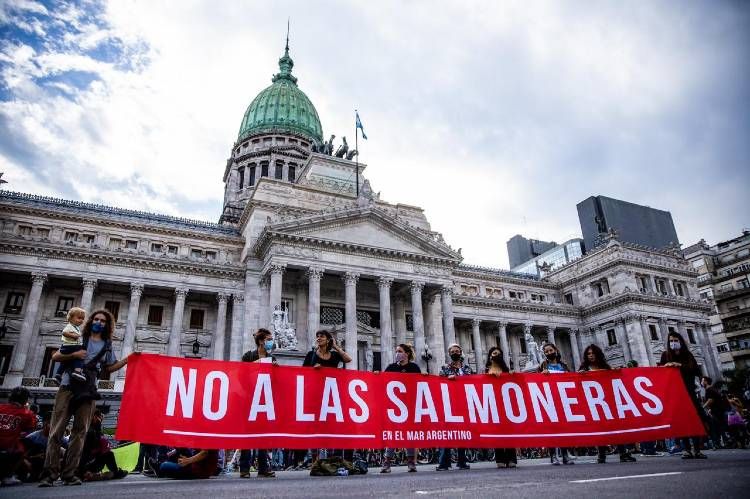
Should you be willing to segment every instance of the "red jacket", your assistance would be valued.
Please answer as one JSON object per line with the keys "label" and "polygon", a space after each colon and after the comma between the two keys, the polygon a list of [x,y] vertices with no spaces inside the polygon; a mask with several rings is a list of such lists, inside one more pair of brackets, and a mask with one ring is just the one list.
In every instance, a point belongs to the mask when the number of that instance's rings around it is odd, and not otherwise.
{"label": "red jacket", "polygon": [[15,404],[8,403],[4,404],[0,404],[0,449],[5,450],[22,450],[21,441],[22,434],[26,433],[35,429],[36,425],[36,418],[33,412],[26,408]]}

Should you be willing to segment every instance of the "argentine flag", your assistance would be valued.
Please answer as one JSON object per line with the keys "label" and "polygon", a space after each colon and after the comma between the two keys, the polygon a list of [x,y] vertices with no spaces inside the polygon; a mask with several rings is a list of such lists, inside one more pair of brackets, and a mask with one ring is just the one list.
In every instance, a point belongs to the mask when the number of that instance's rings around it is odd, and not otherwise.
{"label": "argentine flag", "polygon": [[357,111],[355,109],[356,123],[355,129],[361,129],[362,131],[362,135],[363,139],[367,140],[367,137],[365,133],[364,129]]}

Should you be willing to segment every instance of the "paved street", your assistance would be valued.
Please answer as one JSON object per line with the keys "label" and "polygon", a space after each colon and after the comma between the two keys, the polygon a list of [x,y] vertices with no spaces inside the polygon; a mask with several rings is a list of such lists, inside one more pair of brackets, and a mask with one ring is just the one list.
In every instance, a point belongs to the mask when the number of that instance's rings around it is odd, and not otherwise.
{"label": "paved street", "polygon": [[138,497],[183,498],[187,496],[222,497],[275,497],[340,498],[409,496],[414,497],[514,497],[536,499],[543,497],[636,497],[647,498],[688,496],[725,499],[747,497],[750,484],[750,451],[727,450],[708,453],[709,459],[704,461],[683,461],[677,456],[639,458],[637,463],[619,463],[616,458],[606,465],[597,465],[589,458],[579,458],[576,465],[553,467],[545,460],[522,461],[518,469],[496,469],[493,463],[474,463],[470,471],[435,472],[433,466],[422,466],[417,474],[408,474],[403,467],[395,468],[391,475],[380,475],[377,468],[365,476],[335,477],[309,477],[307,472],[279,472],[276,479],[239,479],[236,474],[203,481],[180,481],[147,478],[135,474],[119,481],[89,483],[79,487],[56,486],[52,489],[40,489],[33,485],[0,489],[0,498],[9,497]]}

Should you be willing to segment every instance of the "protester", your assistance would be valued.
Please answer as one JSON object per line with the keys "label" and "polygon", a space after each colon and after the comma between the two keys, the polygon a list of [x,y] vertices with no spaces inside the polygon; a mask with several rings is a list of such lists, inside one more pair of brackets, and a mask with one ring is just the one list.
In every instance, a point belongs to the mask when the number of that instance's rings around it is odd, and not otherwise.
{"label": "protester", "polygon": [[[41,476],[44,466],[45,455],[49,437],[50,429],[50,415],[47,415],[43,420],[42,428],[25,436],[22,441],[25,450],[24,461],[25,470],[24,468],[25,481],[37,481]],[[67,440],[63,440],[62,445],[63,450],[67,448]]]}
{"label": "protester", "polygon": [[[545,343],[542,350],[545,356],[545,358],[539,366],[538,371],[545,374],[552,374],[569,372],[570,370],[566,363],[563,362],[558,348],[553,343]],[[551,465],[561,465],[557,454],[561,454],[563,465],[571,465],[575,463],[570,459],[566,448],[549,448]]]}
{"label": "protester", "polygon": [[[70,354],[83,349],[82,338],[80,327],[84,323],[86,311],[83,308],[71,307],[67,313],[67,323],[62,332],[61,337],[61,345],[59,349],[61,354]],[[73,358],[70,360],[61,362],[54,377],[57,383],[61,383],[63,373],[68,372],[71,377],[79,381],[85,382],[86,378],[83,372],[84,362],[81,358]]]}
{"label": "protester", "polygon": [[[679,333],[673,331],[668,334],[666,349],[662,354],[658,365],[665,367],[679,367],[684,386],[699,416],[703,419],[703,409],[696,395],[695,385],[695,381],[697,377],[701,376],[701,370],[683,338]],[[682,458],[685,459],[705,459],[708,457],[701,452],[701,437],[686,437],[682,439],[684,452]],[[691,440],[693,447],[693,451],[691,451]]]}
{"label": "protester", "polygon": [[28,402],[30,395],[29,390],[24,387],[16,387],[11,390],[8,399],[8,403],[0,404],[0,479],[3,486],[17,485],[21,483],[14,475],[23,461],[24,450],[21,440],[25,434],[34,430],[36,426],[36,415],[28,409]]}
{"label": "protester", "polygon": [[[414,362],[415,356],[412,346],[407,344],[399,344],[396,348],[395,361],[387,366],[384,372],[410,373],[421,374],[421,368]],[[393,448],[386,448],[384,454],[384,458],[381,470],[381,473],[391,473],[391,464],[395,452]],[[416,453],[416,449],[412,448],[406,448],[408,472],[417,472],[415,457]]]}
{"label": "protester", "polygon": [[107,310],[98,310],[89,317],[82,330],[82,336],[84,349],[70,354],[63,354],[58,351],[53,354],[52,361],[63,362],[76,358],[83,359],[85,363],[84,371],[88,380],[84,383],[73,383],[67,372],[63,374],[61,385],[56,394],[52,414],[51,428],[45,460],[45,469],[39,487],[51,487],[61,475],[60,450],[64,433],[72,415],[73,423],[68,450],[62,470],[62,478],[65,485],[80,485],[82,480],[76,475],[85,439],[95,406],[95,400],[99,398],[96,388],[96,384],[99,374],[102,370],[110,373],[118,370],[127,364],[127,357],[118,361],[112,349],[111,339],[114,331],[114,319]]}
{"label": "protester", "polygon": [[[104,435],[102,429],[103,413],[98,409],[93,412],[92,421],[88,430],[79,466],[78,475],[86,481],[92,481],[112,478],[116,479],[123,478],[128,473],[118,467],[115,456],[110,447],[109,442]],[[101,473],[105,466],[109,469],[106,474]]]}
{"label": "protester", "polygon": [[351,356],[342,349],[333,335],[328,330],[321,330],[316,333],[316,345],[306,356],[302,366],[317,367],[338,367],[343,364],[346,364],[352,361]]}
{"label": "protester", "polygon": [[[462,349],[458,344],[454,343],[448,346],[448,351],[450,362],[441,367],[439,375],[445,377],[450,380],[454,380],[458,376],[471,375],[473,372],[469,364],[465,363],[464,360]],[[440,452],[439,463],[436,467],[437,471],[447,471],[451,469],[451,449],[447,448],[443,448]],[[457,468],[463,470],[467,470],[471,468],[466,461],[466,453],[464,448],[459,448],[456,450],[458,463]]]}
{"label": "protester", "polygon": [[[242,361],[247,362],[271,362],[275,363],[272,353],[275,347],[273,335],[268,329],[260,328],[254,335],[254,341],[257,349],[246,352],[242,357]],[[275,472],[270,469],[267,449],[257,449],[257,469],[258,477],[271,478],[275,477]],[[240,456],[240,478],[249,478],[252,452],[249,450],[242,450]]]}
{"label": "protester", "polygon": [[[504,359],[502,350],[499,347],[495,346],[490,348],[485,365],[485,373],[490,375],[497,376],[510,373],[510,369]],[[517,464],[516,448],[494,448],[495,460],[497,468],[515,468]]]}
{"label": "protester", "polygon": [[[606,359],[602,349],[593,343],[584,349],[583,360],[578,371],[583,373],[588,372],[604,370],[612,370]],[[624,445],[621,444],[616,446],[619,454],[620,462],[635,462],[636,460],[626,449]],[[607,446],[598,446],[597,449],[598,456],[597,463],[602,464],[606,463],[607,450]]]}
{"label": "protester", "polygon": [[746,423],[746,411],[742,402],[738,396],[730,394],[727,398],[730,405],[730,410],[727,415],[728,431],[732,439],[734,446],[744,449],[746,448],[747,436]]}
{"label": "protester", "polygon": [[713,449],[717,450],[723,447],[722,442],[722,437],[727,430],[727,415],[730,410],[730,405],[726,398],[720,391],[720,386],[714,385],[712,378],[703,375],[700,382],[704,390],[704,401],[702,406],[705,411],[708,418],[709,434],[713,445]]}
{"label": "protester", "polygon": [[165,461],[160,464],[158,476],[163,477],[177,479],[207,479],[217,474],[218,451],[213,450],[196,450],[198,451],[177,452],[176,461]]}

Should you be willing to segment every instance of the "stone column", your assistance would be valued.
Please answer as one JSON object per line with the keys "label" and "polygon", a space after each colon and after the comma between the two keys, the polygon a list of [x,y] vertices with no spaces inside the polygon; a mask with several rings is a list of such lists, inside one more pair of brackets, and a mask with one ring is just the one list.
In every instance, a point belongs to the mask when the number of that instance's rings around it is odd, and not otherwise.
{"label": "stone column", "polygon": [[359,278],[359,274],[350,272],[346,272],[343,277],[345,288],[345,351],[351,356],[352,361],[346,365],[348,370],[358,370],[358,353],[357,330],[356,303],[356,285]]}
{"label": "stone column", "polygon": [[581,359],[578,340],[578,335],[579,331],[572,328],[568,330],[570,343],[574,366],[571,366],[575,372],[581,364]]}
{"label": "stone column", "polygon": [[85,278],[82,280],[83,290],[80,307],[81,308],[87,311],[87,316],[92,312],[91,308],[93,293],[97,283],[97,279]]}
{"label": "stone column", "polygon": [[136,331],[139,309],[140,300],[145,286],[141,283],[131,283],[130,290],[130,298],[127,315],[126,328],[122,344],[121,359],[133,352],[136,335]]}
{"label": "stone column", "polygon": [[647,355],[646,347],[644,340],[643,332],[641,328],[639,318],[634,315],[629,315],[625,317],[625,329],[627,342],[631,357],[633,360],[637,361],[639,366],[645,366],[649,365],[649,359]]}
{"label": "stone column", "polygon": [[648,327],[646,323],[646,316],[638,316],[638,320],[641,330],[641,335],[643,339],[643,342],[645,349],[646,358],[648,362],[648,366],[652,367],[656,366],[656,363],[651,346],[651,342],[650,335]]}
{"label": "stone column", "polygon": [[698,333],[704,342],[709,353],[709,362],[711,370],[710,370],[712,378],[719,379],[722,377],[722,373],[719,364],[717,351],[711,339],[711,331],[710,327],[707,327],[705,323],[697,325],[697,327],[701,331]]}
{"label": "stone column", "polygon": [[596,326],[592,328],[595,338],[596,342],[600,348],[604,351],[609,346],[607,337],[605,332],[601,326]]}
{"label": "stone column", "polygon": [[294,319],[295,335],[297,338],[300,351],[304,351],[309,350],[311,346],[308,341],[307,314],[308,309],[307,304],[308,284],[301,280],[295,283],[295,312]]}
{"label": "stone column", "polygon": [[243,340],[243,316],[244,294],[238,293],[233,295],[231,326],[230,360],[238,361],[242,358]]}
{"label": "stone column", "polygon": [[308,286],[308,301],[307,337],[308,343],[311,349],[315,344],[315,334],[320,328],[320,285],[324,271],[320,268],[315,267],[311,267],[307,270]]}
{"label": "stone column", "polygon": [[556,345],[555,341],[554,328],[555,327],[547,326],[543,326],[546,330],[546,337],[547,335],[546,341],[551,344]]}
{"label": "stone column", "polygon": [[658,318],[659,326],[660,338],[665,345],[667,344],[669,331],[666,318],[660,317],[662,318]]}
{"label": "stone column", "polygon": [[391,277],[380,277],[377,281],[379,289],[379,295],[381,347],[381,370],[393,362],[394,348],[391,327],[391,317],[390,313],[391,309],[390,291],[393,281]]}
{"label": "stone column", "polygon": [[428,303],[427,313],[432,317],[432,325],[429,331],[428,340],[433,358],[429,363],[429,369],[431,374],[438,374],[440,368],[445,362],[445,348],[442,327],[442,314],[440,301],[438,295],[433,295]]}
{"label": "stone column", "polygon": [[481,320],[475,317],[472,321],[472,337],[474,345],[475,372],[479,373],[481,367],[484,360],[483,349],[481,341],[481,337],[480,330]]}
{"label": "stone column", "polygon": [[22,377],[33,335],[33,331],[37,316],[41,296],[44,285],[47,280],[47,274],[35,272],[31,274],[32,285],[25,308],[22,325],[19,337],[13,350],[12,358],[9,370],[11,374]]}
{"label": "stone column", "polygon": [[181,352],[181,340],[183,321],[185,301],[189,290],[186,288],[175,288],[175,304],[173,314],[170,334],[168,343],[167,354],[171,356],[180,356]]}
{"label": "stone column", "polygon": [[510,366],[510,353],[509,345],[507,329],[507,323],[501,321],[498,325],[498,332],[500,339],[500,346],[503,352],[504,359],[507,365]]}
{"label": "stone column", "polygon": [[417,281],[412,281],[410,285],[411,291],[411,299],[413,323],[414,347],[416,357],[415,362],[421,367],[423,371],[427,368],[422,356],[425,344],[424,323],[424,319],[422,301],[422,294],[424,283]]}
{"label": "stone column", "polygon": [[618,342],[621,346],[624,358],[625,364],[632,359],[632,356],[629,345],[627,331],[624,317],[616,319],[614,324],[616,336],[617,336]]}
{"label": "stone column", "polygon": [[213,360],[224,360],[225,339],[226,333],[226,324],[227,302],[229,295],[223,292],[219,292],[216,296],[218,305],[217,310],[216,330],[215,331],[213,345]]}
{"label": "stone column", "polygon": [[270,278],[269,301],[269,307],[266,324],[268,325],[269,329],[272,329],[273,314],[277,307],[281,308],[282,283],[282,279],[285,269],[285,265],[272,265],[270,268]]}
{"label": "stone column", "polygon": [[406,321],[405,304],[402,297],[397,297],[394,301],[394,322],[396,338],[396,343],[401,344],[406,342]]}
{"label": "stone column", "polygon": [[445,347],[447,348],[451,344],[456,343],[456,338],[454,324],[454,318],[452,304],[452,289],[445,285],[441,290],[441,302],[443,313],[443,331]]}
{"label": "stone column", "polygon": [[[519,370],[519,361],[521,353],[520,350],[520,343],[516,332],[511,330],[508,334],[509,351],[510,349],[509,357],[510,361],[509,366],[515,371]],[[506,326],[506,332],[508,327]]]}
{"label": "stone column", "polygon": [[[259,283],[259,318],[259,328],[264,328],[272,330],[272,326],[270,318],[271,314],[269,310],[270,294],[270,286],[268,277],[263,277]],[[250,337],[255,332],[245,330],[242,335],[246,337],[242,341],[242,346],[241,350],[245,351],[254,348],[254,340]]]}

